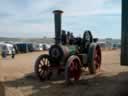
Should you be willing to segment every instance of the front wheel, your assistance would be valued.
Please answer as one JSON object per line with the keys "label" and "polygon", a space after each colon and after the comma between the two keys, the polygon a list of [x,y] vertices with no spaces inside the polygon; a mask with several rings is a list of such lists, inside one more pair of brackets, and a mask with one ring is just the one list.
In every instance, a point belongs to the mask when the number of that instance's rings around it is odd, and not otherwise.
{"label": "front wheel", "polygon": [[69,83],[71,80],[72,79],[76,81],[77,80],[79,80],[81,72],[81,64],[80,60],[78,56],[72,55],[74,56],[70,56],[67,61],[65,68],[65,77],[66,83]]}
{"label": "front wheel", "polygon": [[37,77],[42,81],[47,80],[45,79],[50,79],[52,73],[50,69],[50,60],[49,55],[45,54],[41,55],[37,58],[37,59],[35,63],[35,65],[34,70]]}

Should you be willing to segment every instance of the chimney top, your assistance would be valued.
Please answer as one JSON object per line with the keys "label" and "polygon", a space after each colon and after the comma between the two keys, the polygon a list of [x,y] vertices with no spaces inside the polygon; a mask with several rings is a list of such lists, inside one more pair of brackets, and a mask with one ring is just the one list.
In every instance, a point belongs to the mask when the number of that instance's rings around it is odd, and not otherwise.
{"label": "chimney top", "polygon": [[61,10],[54,10],[53,13],[63,13],[63,11]]}

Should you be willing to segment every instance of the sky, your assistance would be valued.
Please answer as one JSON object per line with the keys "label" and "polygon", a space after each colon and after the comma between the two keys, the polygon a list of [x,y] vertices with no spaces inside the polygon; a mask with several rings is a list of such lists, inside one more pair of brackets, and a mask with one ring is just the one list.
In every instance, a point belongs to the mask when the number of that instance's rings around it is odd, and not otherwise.
{"label": "sky", "polygon": [[64,12],[62,15],[62,29],[66,30],[67,31],[73,32],[75,36],[82,36],[84,31],[89,29],[92,33],[94,37],[103,38],[120,38],[121,36],[121,0],[0,0],[0,37],[13,37],[32,38],[53,37],[54,37],[54,19],[53,10],[60,9],[58,10],[63,10]]}

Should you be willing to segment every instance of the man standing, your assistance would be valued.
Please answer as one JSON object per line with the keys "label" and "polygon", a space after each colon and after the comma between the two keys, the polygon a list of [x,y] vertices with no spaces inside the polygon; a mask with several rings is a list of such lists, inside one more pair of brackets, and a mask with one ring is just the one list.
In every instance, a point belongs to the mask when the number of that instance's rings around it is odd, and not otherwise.
{"label": "man standing", "polygon": [[13,47],[12,52],[12,59],[16,58],[15,57],[15,49]]}

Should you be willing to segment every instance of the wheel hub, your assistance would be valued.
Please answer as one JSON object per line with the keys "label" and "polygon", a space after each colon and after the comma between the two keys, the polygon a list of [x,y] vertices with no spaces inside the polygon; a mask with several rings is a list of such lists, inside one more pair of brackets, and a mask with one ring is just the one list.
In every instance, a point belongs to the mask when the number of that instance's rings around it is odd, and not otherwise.
{"label": "wheel hub", "polygon": [[78,67],[79,67],[78,62],[79,61],[72,61],[72,63],[70,64],[69,73],[71,78],[72,76],[75,80],[79,80],[80,76],[80,71]]}
{"label": "wheel hub", "polygon": [[40,68],[43,70],[48,70],[48,66],[45,65]]}

